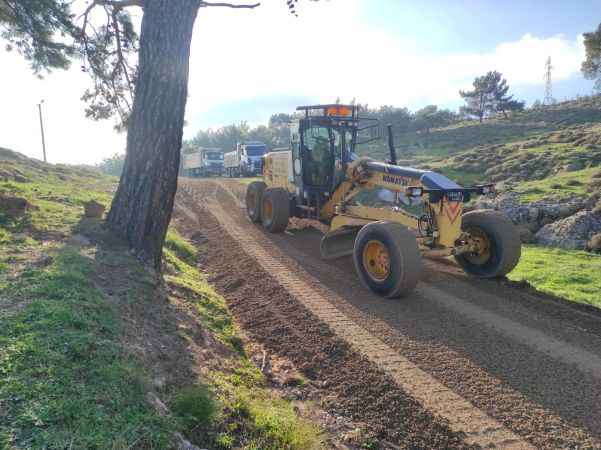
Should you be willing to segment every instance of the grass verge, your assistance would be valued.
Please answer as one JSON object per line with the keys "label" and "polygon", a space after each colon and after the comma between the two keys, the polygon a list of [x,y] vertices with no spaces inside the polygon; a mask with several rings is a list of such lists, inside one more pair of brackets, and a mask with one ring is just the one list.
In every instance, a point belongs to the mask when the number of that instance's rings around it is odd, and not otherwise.
{"label": "grass verge", "polygon": [[187,437],[205,447],[225,450],[239,448],[254,450],[315,450],[323,448],[320,428],[313,423],[298,416],[292,403],[279,397],[270,391],[267,380],[263,374],[247,357],[239,331],[233,321],[224,299],[214,291],[203,274],[187,259],[191,250],[188,243],[174,229],[167,236],[165,256],[168,273],[165,278],[169,286],[181,293],[185,292],[202,324],[212,332],[214,337],[231,350],[233,356],[229,359],[227,368],[217,367],[209,370],[203,383],[187,387],[175,394],[171,402],[171,407],[184,423]]}
{"label": "grass verge", "polygon": [[66,247],[48,268],[26,270],[16,283],[12,283],[0,292],[1,297],[28,299],[27,306],[12,314],[0,317],[0,375],[3,381],[0,385],[0,448],[44,449],[53,448],[119,449],[136,448],[167,448],[174,424],[159,415],[145,401],[146,382],[143,369],[127,355],[120,343],[120,325],[111,308],[93,282],[93,266],[89,259],[71,247]]}
{"label": "grass verge", "polygon": [[[4,194],[25,197],[35,208],[17,219],[0,213],[0,449],[172,449],[179,431],[210,448],[298,449],[318,448],[306,442],[317,442],[317,432],[307,433],[314,427],[296,415],[291,404],[272,395],[262,374],[255,367],[252,378],[260,381],[245,389],[248,414],[240,420],[234,419],[229,405],[240,403],[242,385],[233,382],[254,368],[245,355],[242,340],[223,299],[212,290],[206,278],[197,268],[198,250],[173,230],[169,232],[165,245],[166,282],[190,308],[190,318],[167,313],[151,323],[150,334],[170,333],[163,342],[184,342],[182,348],[186,349],[191,335],[199,336],[200,345],[218,340],[230,350],[205,362],[216,366],[206,376],[186,378],[187,385],[169,384],[157,388],[157,358],[144,358],[141,354],[154,355],[158,348],[133,339],[149,319],[141,313],[150,309],[150,302],[165,302],[164,293],[152,277],[127,251],[127,247],[108,243],[113,241],[98,222],[81,221],[83,202],[93,199],[108,206],[117,181],[88,169],[42,164],[0,148],[0,168],[18,176],[19,181],[0,182],[0,189]],[[171,410],[167,414],[149,400],[149,393],[157,390]],[[182,319],[192,330],[187,336],[175,321],[165,324],[166,317]],[[167,302],[152,311],[167,312],[174,299],[169,297]],[[85,234],[90,242],[83,239],[68,240],[72,233]],[[194,359],[184,351],[181,355],[186,361]]]}
{"label": "grass verge", "polygon": [[567,250],[534,246],[529,245],[522,248],[522,256],[519,264],[507,277],[515,281],[527,281],[534,287],[540,291],[580,303],[586,304],[601,308],[601,255],[597,255],[583,251]]}

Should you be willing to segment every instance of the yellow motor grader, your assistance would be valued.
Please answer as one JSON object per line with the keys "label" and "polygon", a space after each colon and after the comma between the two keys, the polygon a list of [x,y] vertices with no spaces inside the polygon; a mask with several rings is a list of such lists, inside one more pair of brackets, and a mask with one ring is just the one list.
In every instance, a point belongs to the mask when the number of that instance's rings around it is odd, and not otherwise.
{"label": "yellow motor grader", "polygon": [[416,286],[422,266],[421,257],[454,257],[467,274],[483,278],[501,277],[510,272],[519,261],[521,250],[519,234],[511,221],[499,212],[486,210],[463,213],[463,205],[474,195],[493,194],[493,185],[486,185],[464,188],[441,174],[397,165],[391,127],[387,126],[390,160],[385,163],[357,157],[355,150],[361,132],[367,128],[357,105],[332,105],[299,106],[300,116],[291,123],[291,146],[265,154],[263,164],[263,181],[255,181],[248,186],[246,196],[247,214],[253,222],[261,223],[270,232],[284,232],[291,217],[301,218],[325,232],[321,245],[322,257],[328,259],[352,255],[358,276],[363,284],[377,294],[390,298],[408,295]]}

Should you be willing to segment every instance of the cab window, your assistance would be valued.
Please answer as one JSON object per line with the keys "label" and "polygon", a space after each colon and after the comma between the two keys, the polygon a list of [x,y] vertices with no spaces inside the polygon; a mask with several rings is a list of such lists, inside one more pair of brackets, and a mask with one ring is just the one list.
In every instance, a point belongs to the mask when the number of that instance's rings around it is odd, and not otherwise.
{"label": "cab window", "polygon": [[333,145],[332,138],[332,132],[329,128],[320,126],[314,126],[304,130],[302,143],[303,147],[303,165],[305,169],[303,173],[304,182],[309,185],[326,187],[331,184],[334,165],[334,156],[332,150]]}

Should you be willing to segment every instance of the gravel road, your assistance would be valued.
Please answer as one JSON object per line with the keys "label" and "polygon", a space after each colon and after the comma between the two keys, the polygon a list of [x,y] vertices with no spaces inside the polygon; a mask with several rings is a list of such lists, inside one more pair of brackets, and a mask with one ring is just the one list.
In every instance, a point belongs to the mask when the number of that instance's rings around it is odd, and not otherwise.
{"label": "gravel road", "polygon": [[402,448],[492,447],[497,448],[601,448],[601,315],[535,293],[512,283],[468,278],[453,264],[428,261],[415,294],[400,300],[386,300],[369,293],[358,283],[351,258],[325,262],[319,258],[319,233],[311,229],[291,230],[273,236],[247,220],[242,204],[245,187],[235,180],[183,181],[177,200],[177,216],[208,239],[205,264],[247,334],[291,358],[313,380],[329,379],[340,411],[363,421],[380,438]]}

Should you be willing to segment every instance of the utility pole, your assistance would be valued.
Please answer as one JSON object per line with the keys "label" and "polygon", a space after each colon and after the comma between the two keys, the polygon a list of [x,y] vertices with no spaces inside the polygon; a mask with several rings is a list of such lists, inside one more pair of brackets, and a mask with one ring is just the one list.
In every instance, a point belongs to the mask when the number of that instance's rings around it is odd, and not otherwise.
{"label": "utility pole", "polygon": [[553,68],[551,64],[551,57],[549,56],[546,62],[545,67],[545,73],[544,77],[545,83],[545,95],[543,103],[545,105],[553,105],[554,101],[552,93],[552,78],[551,74]]}
{"label": "utility pole", "polygon": [[47,160],[46,151],[45,140],[43,123],[42,112],[42,104],[45,100],[41,100],[40,103],[37,104],[39,112],[39,116],[41,135],[42,145],[43,155],[43,159],[46,164]]}

